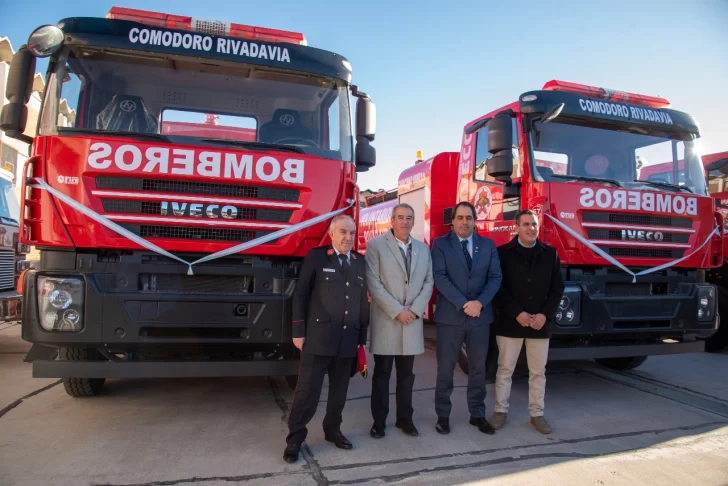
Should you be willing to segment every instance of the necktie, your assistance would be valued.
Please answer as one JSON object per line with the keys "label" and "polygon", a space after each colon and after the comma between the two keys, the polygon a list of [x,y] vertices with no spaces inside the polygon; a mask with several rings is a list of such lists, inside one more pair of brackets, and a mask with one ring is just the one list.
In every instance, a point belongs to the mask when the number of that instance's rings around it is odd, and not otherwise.
{"label": "necktie", "polygon": [[472,258],[468,250],[468,240],[462,240],[461,242],[463,249],[463,251],[469,271],[473,270],[472,269]]}
{"label": "necktie", "polygon": [[343,271],[344,274],[347,275],[350,268],[346,254],[339,254],[338,256],[340,260],[340,261]]}

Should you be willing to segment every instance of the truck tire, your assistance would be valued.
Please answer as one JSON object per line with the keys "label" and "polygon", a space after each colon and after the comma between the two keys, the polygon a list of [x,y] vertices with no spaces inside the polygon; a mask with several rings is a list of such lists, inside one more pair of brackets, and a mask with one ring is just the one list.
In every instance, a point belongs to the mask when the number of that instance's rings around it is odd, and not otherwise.
{"label": "truck tire", "polygon": [[648,356],[639,356],[637,357],[604,358],[598,359],[594,359],[597,363],[607,368],[618,371],[630,370],[636,368],[645,362]]}
{"label": "truck tire", "polygon": [[728,344],[728,289],[718,285],[718,301],[720,321],[718,330],[710,337],[705,340],[705,350],[708,352],[718,352],[723,350]]}
{"label": "truck tire", "polygon": [[[73,397],[86,397],[99,395],[105,382],[105,378],[64,378],[62,381],[67,394]],[[63,360],[78,361],[96,361],[101,360],[101,356],[94,349],[74,348],[62,348],[59,353],[59,359]]]}

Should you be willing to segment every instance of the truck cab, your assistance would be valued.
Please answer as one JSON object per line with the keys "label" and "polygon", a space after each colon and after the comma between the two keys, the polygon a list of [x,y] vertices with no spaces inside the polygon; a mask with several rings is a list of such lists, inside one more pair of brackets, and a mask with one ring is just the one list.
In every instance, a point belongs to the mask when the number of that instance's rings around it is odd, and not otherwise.
{"label": "truck cab", "polygon": [[[170,14],[114,7],[105,18],[72,17],[34,31],[13,58],[1,126],[9,135],[32,143],[32,156],[26,164],[21,203],[22,242],[40,248],[40,268],[26,272],[22,336],[34,345],[34,376],[63,378],[66,391],[73,396],[96,395],[107,377],[157,377],[283,375],[295,380],[299,356],[291,341],[291,300],[302,260],[310,249],[328,243],[328,221],[338,213],[358,217],[356,174],[374,166],[374,103],[352,83],[352,66],[344,56],[309,46],[304,34],[220,21],[210,21]],[[32,141],[24,136],[26,102],[37,56],[50,58],[37,135]],[[352,130],[352,99],[356,100],[356,130]]]}
{"label": "truck cab", "polygon": [[[722,217],[716,211],[708,190],[695,140],[700,136],[697,124],[689,115],[668,108],[668,100],[553,80],[540,90],[523,93],[518,100],[465,125],[460,157],[457,199],[470,201],[476,206],[478,231],[501,245],[514,237],[517,211],[529,208],[540,217],[542,241],[558,249],[567,286],[553,326],[556,348],[551,352],[570,358],[596,357],[609,367],[622,368],[637,366],[647,354],[698,350],[702,344],[696,337],[713,334],[717,328],[717,294],[715,286],[706,281],[706,272],[723,264]],[[658,165],[668,168],[669,179],[656,179],[649,169]],[[679,347],[659,346],[667,340],[680,342]]]}

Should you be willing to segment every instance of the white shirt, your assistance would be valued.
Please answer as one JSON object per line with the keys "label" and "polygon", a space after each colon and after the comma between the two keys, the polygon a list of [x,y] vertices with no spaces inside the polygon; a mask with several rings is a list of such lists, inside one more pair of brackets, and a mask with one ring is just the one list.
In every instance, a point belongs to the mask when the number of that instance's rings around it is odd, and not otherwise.
{"label": "white shirt", "polygon": [[[473,253],[473,234],[472,234],[467,238],[468,244],[467,249],[472,259]],[[460,241],[462,246],[462,241],[467,240],[464,238],[462,238],[458,235],[457,234],[459,241]]]}
{"label": "white shirt", "polygon": [[406,242],[406,243],[400,240],[395,236],[395,239],[399,247],[406,253],[407,253],[408,246],[412,245],[411,244],[411,239],[410,237],[408,242]]}
{"label": "white shirt", "polygon": [[536,241],[530,246],[525,245],[520,239],[521,238],[517,238],[518,243],[523,247],[528,248],[532,248],[536,245]]}
{"label": "white shirt", "polygon": [[[346,254],[347,258],[347,262],[351,265],[351,261],[350,252],[347,252]],[[341,263],[341,261],[338,256],[342,253],[340,252],[334,247],[334,249],[337,255],[337,260],[338,258],[340,265]]]}

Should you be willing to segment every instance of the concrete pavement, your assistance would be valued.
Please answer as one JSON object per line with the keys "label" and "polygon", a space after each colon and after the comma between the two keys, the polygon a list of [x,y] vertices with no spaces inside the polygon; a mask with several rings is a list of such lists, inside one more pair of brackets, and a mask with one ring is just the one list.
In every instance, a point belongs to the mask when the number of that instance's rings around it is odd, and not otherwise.
{"label": "concrete pavement", "polygon": [[[728,485],[728,353],[651,357],[639,370],[617,374],[587,362],[550,364],[545,409],[555,432],[547,437],[536,432],[528,422],[526,369],[520,369],[514,383],[507,427],[490,437],[469,425],[465,396],[466,375],[457,369],[450,436],[437,435],[433,407],[436,361],[432,349],[416,360],[415,420],[421,436],[407,437],[394,427],[391,414],[386,437],[376,440],[367,435],[371,422],[369,403],[371,379],[352,378],[342,429],[356,448],[343,452],[324,440],[321,428],[327,389],[323,393],[319,410],[310,427],[305,458],[290,466],[281,459],[286,431],[285,419],[293,395],[283,379],[139,380],[110,380],[102,397],[73,400],[55,380],[31,379],[31,366],[21,360],[28,345],[20,340],[18,326],[0,327],[0,485],[213,485],[374,484],[393,483],[447,485],[464,484],[677,484]],[[487,409],[493,411],[494,389],[488,384]]]}

